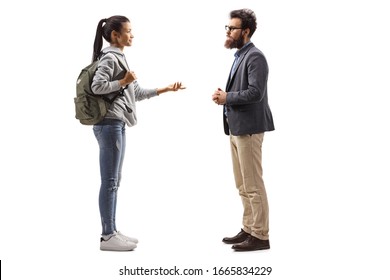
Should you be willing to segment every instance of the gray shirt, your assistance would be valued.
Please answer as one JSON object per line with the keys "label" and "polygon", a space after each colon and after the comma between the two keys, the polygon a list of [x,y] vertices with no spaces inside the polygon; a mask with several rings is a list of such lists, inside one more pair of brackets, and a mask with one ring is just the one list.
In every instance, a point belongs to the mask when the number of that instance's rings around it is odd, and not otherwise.
{"label": "gray shirt", "polygon": [[[111,98],[110,92],[111,93],[119,91],[121,88],[118,77],[122,74],[122,79],[124,71],[130,71],[123,52],[118,48],[112,47],[108,47],[101,50],[104,54],[100,59],[96,73],[95,73],[91,87],[92,91],[96,94],[106,94]],[[137,122],[135,102],[157,96],[157,89],[144,89],[140,87],[137,81],[133,81],[124,91],[124,94],[117,97],[111,105],[105,118],[118,119],[124,121],[129,127],[134,126]],[[121,65],[125,65],[125,69],[121,66]],[[118,60],[122,61],[120,64]]]}

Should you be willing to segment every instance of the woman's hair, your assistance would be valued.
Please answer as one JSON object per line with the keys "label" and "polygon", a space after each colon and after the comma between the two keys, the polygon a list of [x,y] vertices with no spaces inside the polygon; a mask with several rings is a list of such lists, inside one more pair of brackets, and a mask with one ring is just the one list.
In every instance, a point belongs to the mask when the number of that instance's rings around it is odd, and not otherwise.
{"label": "woman's hair", "polygon": [[250,33],[248,35],[250,38],[256,30],[257,28],[256,16],[254,12],[252,10],[248,9],[241,9],[239,10],[234,10],[230,12],[230,18],[237,18],[241,19],[242,23],[242,24],[241,28],[245,29],[248,28],[250,29]]}
{"label": "woman's hair", "polygon": [[92,61],[96,61],[100,55],[102,49],[103,43],[103,38],[109,43],[111,43],[111,35],[112,31],[121,32],[122,27],[122,23],[129,22],[131,21],[128,18],[124,16],[116,15],[117,16],[113,16],[106,19],[101,19],[98,24],[94,43],[93,52],[93,57]]}

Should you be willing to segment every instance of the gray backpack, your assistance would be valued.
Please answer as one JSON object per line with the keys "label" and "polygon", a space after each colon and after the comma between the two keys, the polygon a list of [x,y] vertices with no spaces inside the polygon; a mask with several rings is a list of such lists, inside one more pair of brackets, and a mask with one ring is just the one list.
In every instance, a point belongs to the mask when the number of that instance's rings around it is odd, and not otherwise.
{"label": "gray backpack", "polygon": [[[90,64],[82,69],[78,77],[76,85],[76,97],[74,98],[75,110],[75,118],[79,120],[81,124],[86,125],[93,125],[103,120],[111,103],[120,95],[122,95],[127,86],[119,91],[108,94],[102,95],[96,95],[92,92],[91,88],[92,80],[98,66],[99,59],[105,54],[101,54],[98,60],[95,61]],[[121,73],[114,80],[122,79],[125,75],[126,71]],[[122,68],[126,69],[121,62],[119,58],[118,60]]]}

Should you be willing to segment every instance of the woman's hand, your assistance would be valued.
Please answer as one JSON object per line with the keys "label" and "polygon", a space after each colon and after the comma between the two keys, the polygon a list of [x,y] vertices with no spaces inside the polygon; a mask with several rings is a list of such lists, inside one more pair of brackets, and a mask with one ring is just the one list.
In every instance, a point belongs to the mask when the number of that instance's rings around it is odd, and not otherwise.
{"label": "woman's hand", "polygon": [[121,80],[119,81],[121,86],[125,86],[129,84],[130,84],[137,79],[137,78],[134,72],[132,71],[128,71],[130,72],[126,72],[125,77]]}
{"label": "woman's hand", "polygon": [[172,84],[171,84],[164,88],[161,88],[157,89],[157,94],[159,94],[170,91],[176,91],[186,89],[186,87],[180,82],[176,82]]}
{"label": "woman's hand", "polygon": [[175,83],[168,86],[168,91],[176,91],[181,90],[186,88],[187,87],[183,86],[181,82],[175,82]]}

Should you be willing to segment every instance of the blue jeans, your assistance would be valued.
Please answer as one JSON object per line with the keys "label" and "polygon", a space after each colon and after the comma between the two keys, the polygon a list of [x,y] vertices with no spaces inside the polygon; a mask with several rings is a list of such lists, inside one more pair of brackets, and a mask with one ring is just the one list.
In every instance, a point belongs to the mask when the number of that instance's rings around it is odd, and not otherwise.
{"label": "blue jeans", "polygon": [[102,234],[107,235],[112,233],[117,230],[115,218],[116,214],[117,194],[121,179],[121,174],[126,145],[125,124],[123,121],[112,119],[105,119],[92,127],[99,146],[100,153],[99,158],[100,164],[101,184],[99,196],[99,205],[102,227]]}

